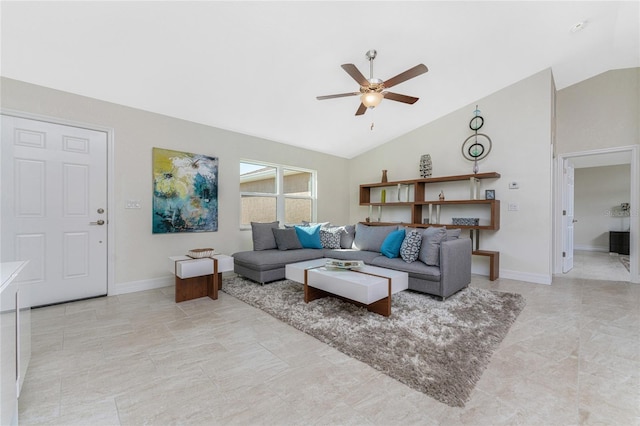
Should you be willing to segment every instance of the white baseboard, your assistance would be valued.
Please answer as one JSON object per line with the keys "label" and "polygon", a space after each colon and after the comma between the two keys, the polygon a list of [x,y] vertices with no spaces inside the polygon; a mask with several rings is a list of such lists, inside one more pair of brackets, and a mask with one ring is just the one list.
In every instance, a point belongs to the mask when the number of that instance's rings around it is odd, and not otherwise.
{"label": "white baseboard", "polygon": [[[551,275],[535,274],[511,270],[499,269],[499,278],[511,279],[526,282],[541,284],[551,284]],[[473,265],[471,273],[475,275],[489,276],[489,268],[485,265]]]}
{"label": "white baseboard", "polygon": [[580,245],[574,245],[574,250],[584,251],[599,252],[609,252],[609,247],[607,246],[600,246]]}
{"label": "white baseboard", "polygon": [[515,280],[533,283],[537,284],[541,284],[550,285],[552,282],[552,276],[550,275],[529,273],[517,271],[508,270],[500,269],[499,273],[499,277],[502,278]]}
{"label": "white baseboard", "polygon": [[161,288],[174,285],[174,275],[169,275],[165,277],[134,281],[123,283],[117,283],[115,286],[115,291],[112,295],[116,295]]}

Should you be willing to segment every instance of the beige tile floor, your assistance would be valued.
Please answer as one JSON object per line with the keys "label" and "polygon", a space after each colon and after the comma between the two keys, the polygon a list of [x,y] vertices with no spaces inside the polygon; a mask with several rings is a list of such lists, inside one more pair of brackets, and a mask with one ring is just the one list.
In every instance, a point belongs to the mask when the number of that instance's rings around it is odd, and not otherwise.
{"label": "beige tile floor", "polygon": [[555,277],[551,286],[502,279],[493,283],[474,275],[472,286],[522,293],[528,303],[483,374],[465,408],[451,408],[400,383],[222,292],[217,302],[206,298],[174,304],[172,287],[54,306],[33,311],[33,355],[19,404],[21,424],[90,425],[246,424],[291,425],[500,425],[511,424],[536,425],[640,425],[640,285],[617,281],[605,281],[563,276]]}

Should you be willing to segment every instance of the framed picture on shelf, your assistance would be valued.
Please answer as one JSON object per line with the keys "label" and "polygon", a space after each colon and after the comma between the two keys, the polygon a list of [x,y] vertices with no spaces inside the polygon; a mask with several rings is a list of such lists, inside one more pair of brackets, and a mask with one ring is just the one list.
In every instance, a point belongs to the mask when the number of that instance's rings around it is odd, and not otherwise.
{"label": "framed picture on shelf", "polygon": [[495,190],[491,190],[487,189],[489,190],[485,190],[485,199],[490,200],[494,200],[495,198]]}

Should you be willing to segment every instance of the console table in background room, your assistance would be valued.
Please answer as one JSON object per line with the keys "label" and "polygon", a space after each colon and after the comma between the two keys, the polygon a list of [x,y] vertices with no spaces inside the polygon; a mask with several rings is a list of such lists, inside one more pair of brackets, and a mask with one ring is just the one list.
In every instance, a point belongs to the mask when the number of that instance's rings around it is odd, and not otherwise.
{"label": "console table in background room", "polygon": [[171,262],[170,267],[170,271],[175,274],[175,303],[207,296],[215,300],[218,298],[218,291],[222,286],[222,272],[233,271],[233,257],[222,254],[217,254],[210,257],[202,258],[193,258],[186,256],[175,256],[169,257]]}
{"label": "console table in background room", "polygon": [[609,231],[609,252],[612,252],[624,255],[629,255],[630,249],[630,231]]}

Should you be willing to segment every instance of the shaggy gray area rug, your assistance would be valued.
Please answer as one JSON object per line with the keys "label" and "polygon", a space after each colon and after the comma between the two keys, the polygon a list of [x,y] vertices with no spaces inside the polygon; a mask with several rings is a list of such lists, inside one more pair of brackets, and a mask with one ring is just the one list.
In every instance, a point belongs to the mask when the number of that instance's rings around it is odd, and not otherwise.
{"label": "shaggy gray area rug", "polygon": [[385,317],[332,297],[318,299],[307,304],[303,301],[303,285],[289,280],[284,280],[263,285],[238,277],[226,277],[223,282],[223,291],[250,305],[258,308],[352,357],[441,402],[454,407],[463,407],[494,352],[525,305],[522,295],[475,288],[464,289],[443,302],[422,293],[406,291],[394,295],[392,299],[392,316]]}

